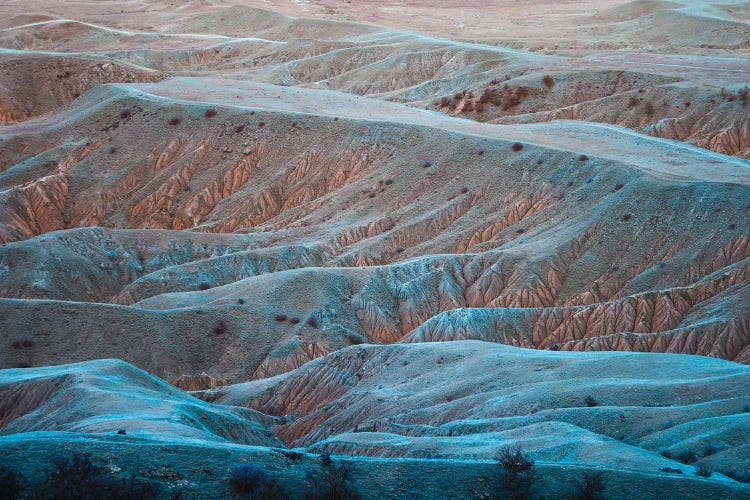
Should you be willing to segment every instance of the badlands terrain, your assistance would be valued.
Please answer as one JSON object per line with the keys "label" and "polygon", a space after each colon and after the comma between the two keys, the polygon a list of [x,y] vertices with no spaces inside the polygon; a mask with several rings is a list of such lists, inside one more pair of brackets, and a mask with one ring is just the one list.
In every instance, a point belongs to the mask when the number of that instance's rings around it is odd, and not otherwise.
{"label": "badlands terrain", "polygon": [[[750,3],[743,1],[354,0],[0,1],[0,425],[0,498],[19,498],[472,498],[750,498]],[[502,460],[510,448],[525,460]]]}

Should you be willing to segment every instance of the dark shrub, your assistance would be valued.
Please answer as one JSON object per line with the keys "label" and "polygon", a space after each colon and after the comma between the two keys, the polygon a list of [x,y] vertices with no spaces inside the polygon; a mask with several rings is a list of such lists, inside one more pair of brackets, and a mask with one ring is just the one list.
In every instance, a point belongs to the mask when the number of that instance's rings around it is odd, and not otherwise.
{"label": "dark shrub", "polygon": [[631,219],[631,215],[630,214],[626,214],[622,216],[622,221],[625,222],[629,221]]}
{"label": "dark shrub", "polygon": [[578,158],[580,162],[586,162],[590,159],[589,158],[587,155],[583,154],[578,157],[580,158]]}
{"label": "dark shrub", "polygon": [[389,185],[393,184],[393,179],[386,179],[384,182],[385,185]]}
{"label": "dark shrub", "polygon": [[520,449],[516,447],[513,448],[505,447],[496,454],[495,459],[500,467],[498,478],[504,490],[515,500],[530,498],[533,479],[533,470],[534,462],[531,458],[524,455]]}
{"label": "dark shrub", "polygon": [[691,464],[695,462],[698,458],[695,452],[691,450],[686,450],[681,452],[677,456],[677,460],[684,464]]}
{"label": "dark shrub", "polygon": [[484,150],[483,149],[479,149],[478,151],[477,149],[477,155],[482,156],[484,154]]}
{"label": "dark shrub", "polygon": [[279,314],[274,317],[275,321],[279,322],[283,322],[287,320],[287,316],[283,314]]}
{"label": "dark shrub", "polygon": [[517,234],[523,234],[525,231],[525,229],[523,228],[518,228],[516,231]]}
{"label": "dark shrub", "polygon": [[333,463],[330,453],[326,452],[323,452],[320,456],[322,465],[326,467],[331,466]]}
{"label": "dark shrub", "polygon": [[468,193],[469,191],[470,190],[466,187],[464,187],[461,189],[461,193],[464,194]]}
{"label": "dark shrub", "polygon": [[22,489],[18,482],[16,472],[8,468],[0,466],[0,499],[5,500],[14,500],[20,497]]}
{"label": "dark shrub", "polygon": [[131,500],[157,498],[158,494],[158,488],[155,484],[132,477],[126,480],[117,480],[111,477],[100,467],[94,465],[86,455],[76,454],[72,458],[57,460],[55,464],[56,469],[49,475],[49,482],[53,498],[62,500],[71,498],[90,499],[97,499],[101,498]]}
{"label": "dark shrub", "polygon": [[401,253],[405,251],[405,248],[400,246],[396,248],[396,252],[399,253]]}
{"label": "dark shrub", "polygon": [[573,497],[578,500],[598,500],[604,498],[603,493],[605,489],[603,482],[601,473],[588,471],[584,474],[583,479],[576,483],[576,493]]}
{"label": "dark shrub", "polygon": [[174,126],[175,126],[181,123],[181,119],[175,115],[168,120],[168,124]]}
{"label": "dark shrub", "polygon": [[695,472],[697,476],[708,478],[712,475],[712,471],[707,467],[704,465],[697,465],[696,468],[696,472]]}
{"label": "dark shrub", "polygon": [[117,148],[115,146],[111,146],[108,150],[109,155],[110,154],[113,154],[117,152]]}
{"label": "dark shrub", "polygon": [[216,115],[217,113],[215,109],[211,108],[210,108],[205,111],[204,115],[206,118],[210,118]]}
{"label": "dark shrub", "polygon": [[560,349],[559,345],[557,344],[551,344],[549,348],[550,351],[559,351]]}
{"label": "dark shrub", "polygon": [[231,468],[230,473],[229,480],[231,492],[237,495],[249,495],[252,499],[269,500],[283,499],[288,497],[277,480],[269,475],[265,470],[258,466],[253,464],[241,464]]}
{"label": "dark shrub", "polygon": [[265,126],[265,122],[262,121],[258,123],[258,127],[261,128],[263,128]]}
{"label": "dark shrub", "polygon": [[234,127],[234,132],[236,133],[240,133],[244,130],[245,126],[244,122],[243,124],[239,124]]}
{"label": "dark shrub", "polygon": [[126,119],[130,117],[131,115],[131,110],[128,108],[124,108],[120,113],[120,118],[122,119]]}
{"label": "dark shrub", "polygon": [[301,322],[300,318],[296,317],[291,317],[289,320],[290,323],[293,324],[297,324]]}
{"label": "dark shrub", "polygon": [[612,191],[613,192],[614,192],[618,191],[624,187],[624,184],[620,183],[619,183],[617,184],[616,184]]}
{"label": "dark shrub", "polygon": [[523,148],[523,144],[517,142],[512,145],[511,149],[516,152],[521,151]]}
{"label": "dark shrub", "polygon": [[427,160],[424,160],[420,162],[420,166],[423,168],[428,168],[432,166],[432,164],[431,162]]}
{"label": "dark shrub", "polygon": [[594,407],[598,406],[598,404],[596,400],[591,396],[590,395],[586,397],[584,401],[587,407]]}
{"label": "dark shrub", "polygon": [[205,282],[203,282],[199,284],[199,290],[207,290],[211,288],[210,284]]}
{"label": "dark shrub", "polygon": [[642,110],[645,115],[649,116],[653,115],[655,111],[654,107],[652,103],[648,101],[645,101],[643,105]]}
{"label": "dark shrub", "polygon": [[353,473],[353,468],[351,464],[344,463],[340,464],[336,464],[330,459],[330,455],[324,454],[328,459],[323,458],[323,465],[320,471],[308,473],[307,478],[311,485],[304,491],[304,498],[307,500],[355,500],[360,498],[359,494],[354,490],[350,484],[350,480]]}
{"label": "dark shrub", "polygon": [[662,472],[673,474],[683,474],[682,470],[680,469],[668,467],[663,467],[665,468],[658,469]]}
{"label": "dark shrub", "polygon": [[301,459],[304,455],[304,454],[299,452],[286,450],[281,450],[280,453],[291,460],[292,460],[296,461]]}
{"label": "dark shrub", "polygon": [[732,223],[733,224],[729,224],[728,227],[729,230],[735,230],[736,228],[736,224]]}
{"label": "dark shrub", "polygon": [[226,333],[227,329],[227,325],[225,320],[219,320],[216,324],[213,329],[213,333],[216,335],[220,335]]}
{"label": "dark shrub", "polygon": [[318,323],[316,318],[311,316],[306,321],[307,325],[308,325],[313,328],[318,328]]}
{"label": "dark shrub", "polygon": [[549,75],[545,75],[542,80],[544,84],[547,88],[549,88],[553,87],[555,83],[553,78]]}
{"label": "dark shrub", "polygon": [[238,300],[237,298],[237,303],[241,305],[245,303],[245,300],[243,298],[239,298]]}

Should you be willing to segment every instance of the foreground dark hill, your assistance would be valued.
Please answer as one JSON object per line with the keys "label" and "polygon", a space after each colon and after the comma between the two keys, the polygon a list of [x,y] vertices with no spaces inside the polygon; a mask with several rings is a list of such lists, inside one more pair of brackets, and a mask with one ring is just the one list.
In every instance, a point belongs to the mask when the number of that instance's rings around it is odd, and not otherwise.
{"label": "foreground dark hill", "polygon": [[[43,492],[52,461],[85,450],[110,478],[136,477],[159,485],[161,497],[178,492],[189,497],[216,498],[228,495],[228,468],[248,461],[265,467],[295,499],[310,484],[304,475],[319,468],[317,454],[329,450],[337,461],[346,459],[354,465],[352,484],[364,498],[436,497],[499,494],[492,455],[506,444],[520,445],[536,462],[534,488],[540,498],[572,498],[585,470],[600,471],[607,493],[622,498],[643,498],[677,493],[683,498],[745,498],[749,493],[746,481],[748,397],[745,391],[750,373],[746,366],[702,357],[619,353],[567,353],[531,351],[480,342],[453,342],[440,344],[351,347],[312,362],[286,375],[196,394],[212,403],[203,403],[122,362],[107,360],[48,368],[0,371],[0,466],[14,465],[28,493]],[[269,431],[291,445],[303,447],[286,451]],[[419,484],[405,480],[406,475],[424,477]],[[273,416],[224,404],[253,407]],[[711,471],[707,477],[695,475],[698,469]]]}

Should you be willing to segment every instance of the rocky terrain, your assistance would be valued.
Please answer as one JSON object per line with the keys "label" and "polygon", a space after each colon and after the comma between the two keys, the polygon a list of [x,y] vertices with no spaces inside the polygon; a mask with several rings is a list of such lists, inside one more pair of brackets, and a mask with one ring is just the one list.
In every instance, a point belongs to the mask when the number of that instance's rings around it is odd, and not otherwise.
{"label": "rocky terrain", "polygon": [[[606,486],[604,498],[682,497],[748,498],[750,319],[750,50],[750,12],[745,2],[497,2],[491,6],[449,2],[273,2],[126,2],[9,4],[0,31],[0,366],[0,445],[26,494],[54,494],[55,481],[45,479],[60,458],[87,452],[108,477],[150,482],[165,496],[226,497],[228,469],[243,462],[261,465],[294,498],[323,483],[314,479],[352,463],[351,487],[363,497],[503,498],[495,456],[515,445],[535,461],[533,496],[547,498],[573,497],[579,481],[595,476]],[[483,16],[502,18],[494,29]]]}

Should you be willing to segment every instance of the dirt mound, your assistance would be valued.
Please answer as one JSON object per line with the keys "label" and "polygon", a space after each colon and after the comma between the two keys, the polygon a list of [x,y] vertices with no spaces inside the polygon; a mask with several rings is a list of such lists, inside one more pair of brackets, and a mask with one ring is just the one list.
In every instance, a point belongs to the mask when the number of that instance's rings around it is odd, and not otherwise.
{"label": "dirt mound", "polygon": [[82,364],[24,370],[7,370],[0,373],[0,432],[4,435],[30,432],[59,431],[98,434],[126,434],[157,439],[165,435],[184,438],[272,446],[278,443],[263,426],[271,423],[270,419],[238,409],[217,407],[194,399],[171,386],[127,364],[114,360],[102,360]]}

